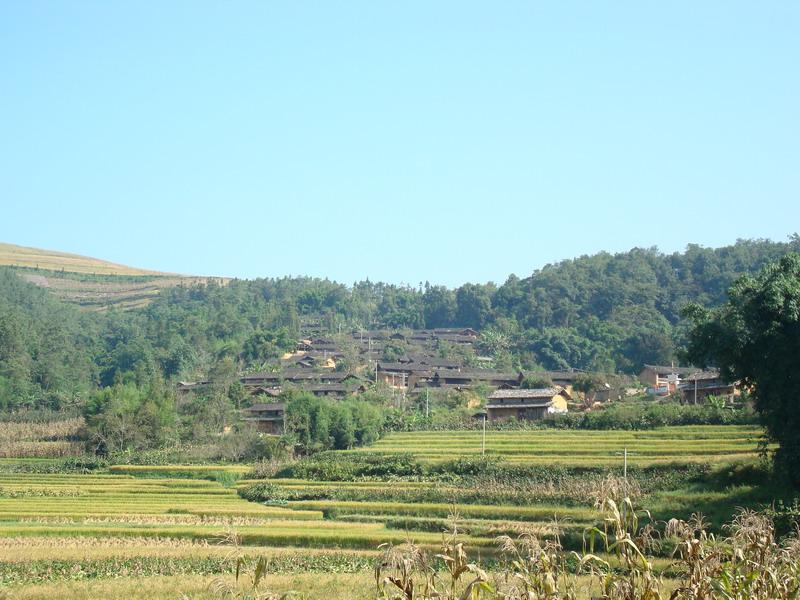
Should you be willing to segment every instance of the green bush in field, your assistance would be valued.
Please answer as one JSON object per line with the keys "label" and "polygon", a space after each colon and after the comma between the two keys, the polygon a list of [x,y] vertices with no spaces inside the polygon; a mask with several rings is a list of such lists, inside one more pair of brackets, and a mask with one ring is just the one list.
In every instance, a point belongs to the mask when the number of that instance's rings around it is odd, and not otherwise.
{"label": "green bush in field", "polygon": [[267,503],[272,503],[285,504],[289,497],[286,489],[276,484],[268,482],[260,482],[237,489],[238,495],[249,501]]}
{"label": "green bush in field", "polygon": [[345,481],[368,477],[415,477],[423,475],[424,469],[414,458],[412,454],[404,453],[398,453],[386,455],[374,454],[359,454],[343,455],[331,452],[323,452],[293,464],[278,472],[276,476],[280,478],[292,478],[314,480],[337,481]]}
{"label": "green bush in field", "polygon": [[[594,430],[645,430],[666,426],[689,425],[758,425],[758,419],[754,412],[746,406],[728,407],[713,404],[699,405],[683,405],[674,401],[663,402],[651,401],[623,401],[610,404],[600,410],[549,415],[537,421],[510,419],[488,422],[487,427],[490,431],[539,430],[548,428]],[[457,413],[452,413],[447,418],[434,420],[426,419],[415,413],[397,415],[386,423],[386,429],[399,432],[428,431],[450,431],[477,430],[483,427],[482,421]]]}
{"label": "green bush in field", "polygon": [[743,407],[734,409],[711,405],[684,405],[674,402],[618,402],[600,410],[581,413],[570,413],[548,416],[540,422],[543,426],[567,429],[610,430],[644,430],[667,426],[690,425],[742,425],[757,424],[757,417],[751,410]]}
{"label": "green bush in field", "polygon": [[36,473],[45,474],[54,474],[67,473],[72,474],[89,473],[107,468],[109,463],[101,458],[87,457],[69,457],[64,459],[50,460],[46,462],[37,462],[27,461],[0,465],[0,472]]}

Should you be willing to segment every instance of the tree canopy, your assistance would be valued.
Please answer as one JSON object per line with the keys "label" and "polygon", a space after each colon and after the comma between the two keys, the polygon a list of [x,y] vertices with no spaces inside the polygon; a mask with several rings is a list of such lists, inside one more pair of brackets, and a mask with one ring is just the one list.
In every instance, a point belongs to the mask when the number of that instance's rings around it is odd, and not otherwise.
{"label": "tree canopy", "polygon": [[744,276],[730,288],[728,302],[712,311],[695,304],[685,310],[694,323],[688,349],[689,359],[698,364],[719,366],[723,377],[731,381],[739,380],[750,390],[757,410],[771,440],[780,444],[775,456],[776,464],[790,479],[795,486],[800,487],[800,412],[797,407],[800,396],[800,254],[790,254],[763,269],[757,276]]}

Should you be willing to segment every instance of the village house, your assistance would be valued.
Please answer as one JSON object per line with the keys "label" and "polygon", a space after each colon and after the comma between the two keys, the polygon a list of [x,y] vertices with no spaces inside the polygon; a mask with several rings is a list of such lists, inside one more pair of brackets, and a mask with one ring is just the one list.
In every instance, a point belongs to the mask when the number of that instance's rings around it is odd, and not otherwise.
{"label": "village house", "polygon": [[648,386],[647,393],[658,395],[667,395],[676,392],[683,378],[701,370],[694,367],[667,366],[649,365],[645,364],[642,370],[639,374],[639,380]]}
{"label": "village house", "polygon": [[354,387],[343,384],[329,383],[325,384],[318,384],[301,387],[302,391],[308,392],[316,396],[337,399],[341,399],[347,396],[365,392],[367,386],[361,385]]}
{"label": "village house", "polygon": [[435,335],[458,335],[472,338],[476,340],[479,335],[477,331],[471,328],[435,328],[431,330],[422,330],[425,332],[429,332]]}
{"label": "village house", "polygon": [[212,385],[212,381],[206,381],[190,382],[182,381],[178,383],[177,392],[182,395],[194,391],[202,389],[208,387]]}
{"label": "village house", "polygon": [[276,372],[265,372],[246,375],[239,379],[246,387],[251,386],[265,385],[273,387],[284,383],[297,384],[318,382],[325,383],[340,383],[352,379],[361,381],[361,378],[354,375],[329,370],[321,371],[314,371],[310,369],[298,368],[300,369],[287,369]]}
{"label": "village house", "polygon": [[413,354],[399,359],[399,362],[405,362],[417,365],[423,365],[428,368],[439,369],[448,369],[459,370],[463,368],[463,364],[460,362],[427,355]]}
{"label": "village house", "polygon": [[567,412],[568,408],[567,403],[572,397],[562,388],[557,386],[551,388],[529,389],[510,389],[496,390],[488,397],[486,406],[488,419],[492,421],[513,418],[523,420],[535,420],[543,418],[546,414]]}
{"label": "village house", "polygon": [[327,351],[319,353],[304,353],[287,357],[281,363],[284,369],[300,368],[309,369],[315,368],[326,369],[334,369],[336,366],[336,359],[341,353],[328,352]]}
{"label": "village house", "polygon": [[397,388],[412,388],[422,383],[429,381],[433,375],[432,370],[426,366],[413,363],[391,362],[377,362],[376,380],[392,387]]}
{"label": "village house", "polygon": [[243,410],[243,420],[254,423],[259,432],[276,435],[282,434],[284,430],[285,412],[285,405],[282,403],[257,403]]}
{"label": "village house", "polygon": [[482,384],[494,387],[518,387],[523,379],[523,373],[506,373],[494,371],[486,369],[464,370],[438,369],[429,384],[434,387],[451,388],[467,388]]}
{"label": "village house", "polygon": [[252,397],[264,396],[268,396],[274,398],[279,397],[282,391],[280,387],[273,387],[257,386],[252,388],[248,388],[249,392]]}
{"label": "village house", "polygon": [[708,396],[713,396],[728,400],[733,400],[736,396],[740,395],[740,390],[735,383],[730,383],[721,378],[719,371],[715,369],[701,371],[690,374],[685,377],[679,388],[681,393],[682,402],[686,404],[699,404],[704,402]]}

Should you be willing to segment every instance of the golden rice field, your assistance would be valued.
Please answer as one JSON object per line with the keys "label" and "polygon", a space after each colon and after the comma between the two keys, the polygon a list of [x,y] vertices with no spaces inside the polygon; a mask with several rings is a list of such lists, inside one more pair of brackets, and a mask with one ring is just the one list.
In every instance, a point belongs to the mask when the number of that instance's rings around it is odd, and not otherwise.
{"label": "golden rice field", "polygon": [[[623,451],[627,450],[629,464],[641,466],[673,462],[721,462],[753,458],[758,455],[758,443],[762,433],[760,428],[753,426],[679,426],[640,431],[597,431],[544,429],[525,431],[486,431],[485,454],[502,458],[511,463],[532,464],[562,464],[591,466],[621,464]],[[447,432],[422,431],[391,433],[371,446],[346,451],[352,453],[411,453],[419,460],[427,462],[440,462],[457,458],[482,455],[483,449],[483,435],[481,431],[467,431]]]}
{"label": "golden rice field", "polygon": [[[496,535],[532,532],[541,535],[559,531],[580,543],[581,532],[597,519],[590,488],[599,485],[602,474],[587,474],[558,482],[532,481],[528,487],[499,482],[494,489],[469,490],[457,482],[422,480],[317,481],[293,479],[247,480],[252,465],[118,465],[90,474],[15,472],[16,463],[47,464],[48,458],[0,458],[0,599],[6,589],[12,598],[94,598],[126,596],[133,598],[211,598],[208,587],[215,578],[232,576],[234,552],[269,558],[270,588],[310,592],[308,598],[360,598],[341,592],[350,585],[369,591],[370,571],[380,543],[402,543],[409,539],[431,550],[440,546],[443,528],[456,512],[469,550],[485,558],[496,555]],[[632,469],[666,463],[707,462],[714,465],[754,459],[760,431],[752,427],[675,427],[649,431],[541,431],[487,432],[486,453],[514,465],[612,466],[615,473],[623,462],[620,452],[627,447]],[[391,453],[408,452],[430,465],[480,454],[481,432],[393,433],[369,448],[342,452],[343,456],[365,452]],[[689,485],[646,494],[647,506],[663,514],[690,514],[697,506],[733,506],[754,491],[746,486],[717,489]],[[286,492],[286,500],[267,504],[246,501],[237,494],[237,488],[264,481]],[[17,442],[42,438],[43,431],[15,431]],[[53,441],[66,441],[74,426],[62,425]],[[468,500],[472,492],[500,501]]]}

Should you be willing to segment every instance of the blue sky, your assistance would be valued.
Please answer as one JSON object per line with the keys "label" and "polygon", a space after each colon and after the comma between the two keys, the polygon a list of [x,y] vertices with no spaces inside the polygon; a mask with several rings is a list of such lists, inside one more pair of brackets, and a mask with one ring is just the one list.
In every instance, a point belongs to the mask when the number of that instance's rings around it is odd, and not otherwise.
{"label": "blue sky", "polygon": [[800,228],[800,3],[794,2],[374,2],[55,2],[11,0],[0,5],[0,241],[80,253],[140,267],[175,272],[246,277],[292,275],[324,276],[348,283],[367,277],[396,283],[502,281],[512,272],[523,276],[549,262],[589,253],[655,245],[668,252],[692,243],[718,247],[742,238],[783,239]]}

